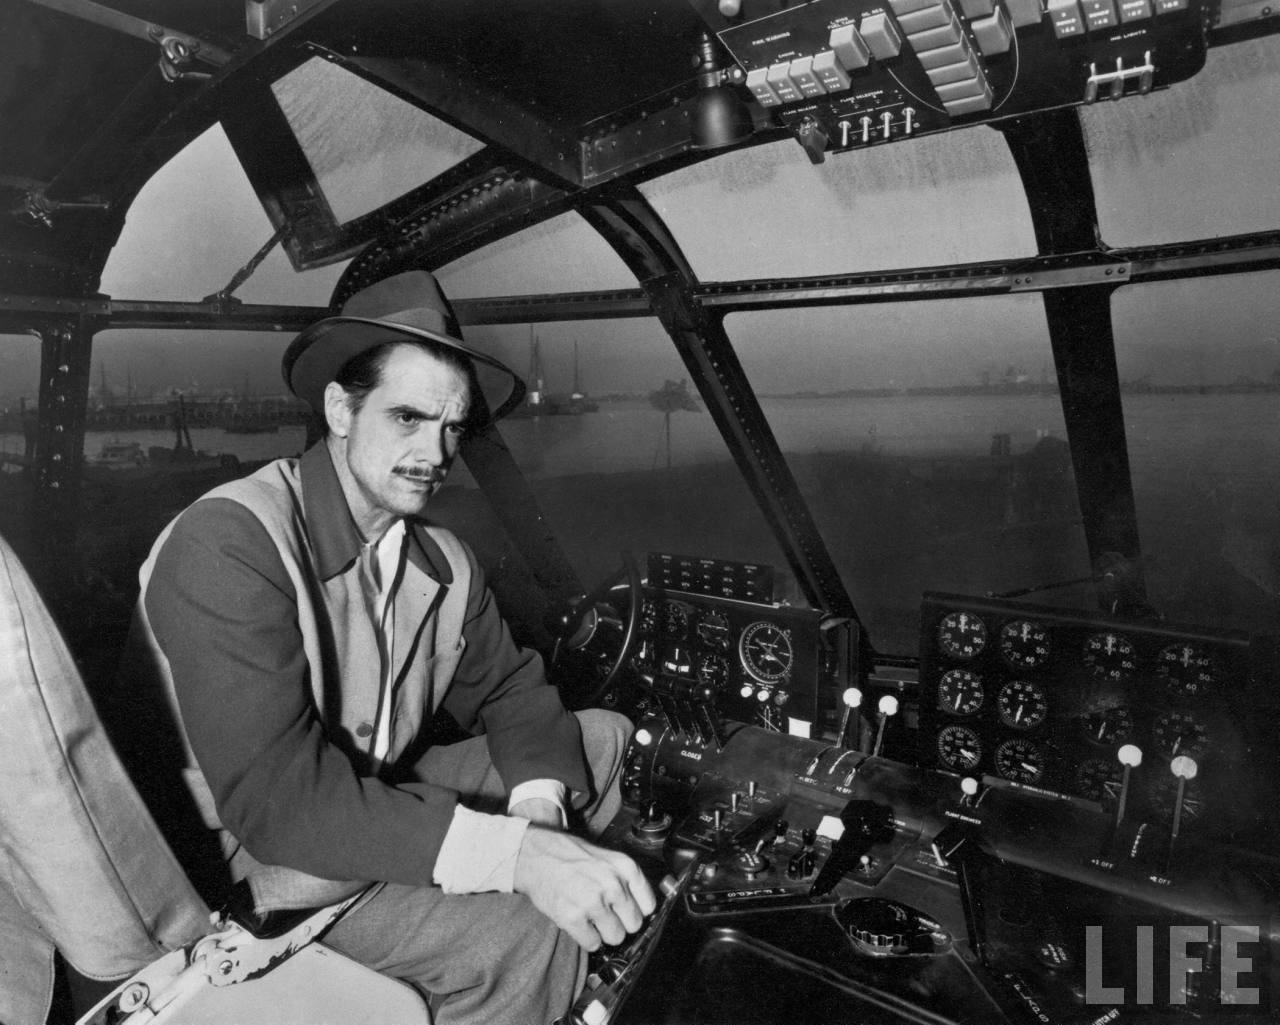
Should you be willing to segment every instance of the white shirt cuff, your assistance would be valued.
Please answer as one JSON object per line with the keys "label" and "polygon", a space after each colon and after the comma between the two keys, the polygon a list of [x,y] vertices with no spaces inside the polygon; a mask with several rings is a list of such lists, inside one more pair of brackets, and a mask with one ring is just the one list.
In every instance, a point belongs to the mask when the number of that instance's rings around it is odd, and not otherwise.
{"label": "white shirt cuff", "polygon": [[559,781],[550,779],[532,779],[512,787],[508,802],[508,812],[520,802],[528,799],[541,798],[554,804],[559,811],[560,825],[562,829],[567,827],[567,818],[566,807],[567,792],[565,784]]}
{"label": "white shirt cuff", "polygon": [[515,867],[525,832],[530,823],[521,817],[483,814],[458,805],[441,847],[433,872],[433,880],[446,894],[462,894],[495,891],[513,893]]}

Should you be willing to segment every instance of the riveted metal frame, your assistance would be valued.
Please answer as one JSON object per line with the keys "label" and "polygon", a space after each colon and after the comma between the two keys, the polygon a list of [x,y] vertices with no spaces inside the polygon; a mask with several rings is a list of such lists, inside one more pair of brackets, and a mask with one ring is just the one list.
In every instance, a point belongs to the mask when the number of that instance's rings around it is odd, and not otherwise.
{"label": "riveted metal frame", "polygon": [[702,307],[695,298],[696,279],[670,233],[642,195],[631,187],[618,187],[581,205],[580,212],[618,253],[636,275],[658,319],[670,335],[691,376],[774,533],[807,601],[815,608],[856,619],[853,604],[725,332],[721,315]]}

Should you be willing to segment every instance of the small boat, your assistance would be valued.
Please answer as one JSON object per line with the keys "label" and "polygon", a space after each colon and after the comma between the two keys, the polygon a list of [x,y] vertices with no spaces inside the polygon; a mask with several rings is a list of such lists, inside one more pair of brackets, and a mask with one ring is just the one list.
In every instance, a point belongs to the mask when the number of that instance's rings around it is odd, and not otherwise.
{"label": "small boat", "polygon": [[104,443],[92,461],[95,466],[111,468],[130,468],[145,465],[147,461],[147,456],[139,442],[112,441]]}

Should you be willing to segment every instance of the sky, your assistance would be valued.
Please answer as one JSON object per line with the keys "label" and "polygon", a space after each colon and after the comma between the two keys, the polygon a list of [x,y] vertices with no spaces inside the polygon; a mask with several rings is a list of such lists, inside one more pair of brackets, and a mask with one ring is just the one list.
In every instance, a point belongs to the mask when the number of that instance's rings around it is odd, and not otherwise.
{"label": "sky", "polygon": [[[1034,253],[1030,221],[1011,160],[997,132],[977,127],[831,158],[815,168],[789,140],[713,159],[642,186],[702,280],[822,274],[1016,257]],[[1203,78],[1149,97],[1082,109],[1104,241],[1112,245],[1133,245],[1236,233],[1280,225],[1280,182],[1257,171],[1275,158],[1275,132],[1259,131],[1280,95],[1280,55],[1264,40],[1213,50]],[[755,386],[765,392],[976,383],[1012,372],[1039,379],[1053,372],[1039,298],[1011,296],[733,315],[725,325]],[[271,227],[220,129],[215,127],[187,148],[143,188],[104,272],[101,291],[120,299],[198,299],[220,289],[270,235]],[[1280,366],[1280,271],[1135,286],[1116,292],[1113,313],[1122,378],[1173,384],[1225,383],[1270,377]],[[127,379],[140,391],[186,388],[279,391],[279,356],[290,338],[277,335],[114,331],[95,341],[94,381],[122,391]],[[636,286],[620,259],[575,215],[569,213],[440,269],[441,283],[453,298]],[[583,385],[592,393],[646,392],[685,371],[655,320],[536,325],[548,388],[563,392],[573,385],[575,341]],[[236,295],[244,301],[326,306],[343,265],[296,273],[278,247]],[[31,339],[8,339],[0,348],[0,398],[36,392],[39,350]],[[467,337],[526,372],[529,368],[529,327],[476,328]],[[388,172],[381,163],[343,168],[344,181]]]}

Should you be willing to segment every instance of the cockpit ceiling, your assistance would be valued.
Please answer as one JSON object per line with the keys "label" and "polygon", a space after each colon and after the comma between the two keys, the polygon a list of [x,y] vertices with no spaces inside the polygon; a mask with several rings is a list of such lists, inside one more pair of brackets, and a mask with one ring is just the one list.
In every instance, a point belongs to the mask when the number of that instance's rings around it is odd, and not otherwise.
{"label": "cockpit ceiling", "polygon": [[[740,145],[790,137],[813,163],[955,127],[1175,85],[1200,73],[1207,50],[1233,32],[1273,33],[1280,25],[1272,10],[1238,0],[1078,1],[1124,21],[1113,32],[1089,22],[1076,36],[1051,15],[1023,21],[1040,0],[894,0],[887,32],[876,0],[746,0],[741,5],[703,0],[309,0],[12,0],[0,9],[0,232],[0,254],[21,254],[27,265],[11,274],[0,265],[0,285],[12,291],[91,292],[137,191],[159,167],[210,125],[220,122],[297,270],[331,263],[445,216],[454,226],[445,260],[574,205],[575,197],[621,178],[634,182]],[[321,61],[401,111],[381,125],[384,135],[420,112],[434,120],[414,143],[396,177],[355,198],[334,195],[334,184],[366,173],[343,154],[354,142],[335,137],[333,109],[311,120],[286,107],[282,86]],[[839,68],[810,95],[778,93],[762,75],[809,60],[788,55],[814,51],[829,65],[838,56],[830,23],[844,29],[842,62],[868,44],[868,66]],[[709,74],[738,97],[737,134],[728,144],[696,139],[692,126],[712,89]],[[979,93],[947,102],[956,87],[925,58],[958,48]],[[426,161],[415,157],[444,138],[454,140]],[[939,33],[957,32],[957,42],[934,47]],[[325,136],[318,168],[316,130]]]}

